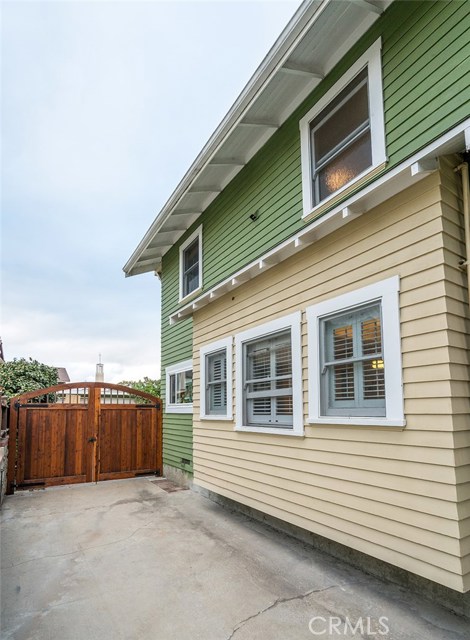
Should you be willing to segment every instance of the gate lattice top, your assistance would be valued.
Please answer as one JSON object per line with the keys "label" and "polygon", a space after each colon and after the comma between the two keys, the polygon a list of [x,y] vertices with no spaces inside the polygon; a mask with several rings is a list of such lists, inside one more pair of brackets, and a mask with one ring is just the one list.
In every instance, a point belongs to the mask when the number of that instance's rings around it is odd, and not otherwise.
{"label": "gate lattice top", "polygon": [[79,382],[77,383],[67,383],[24,393],[12,399],[12,404],[17,405],[44,404],[88,405],[92,390],[100,390],[100,405],[153,405],[160,406],[160,398],[142,391],[121,385],[102,382]]}

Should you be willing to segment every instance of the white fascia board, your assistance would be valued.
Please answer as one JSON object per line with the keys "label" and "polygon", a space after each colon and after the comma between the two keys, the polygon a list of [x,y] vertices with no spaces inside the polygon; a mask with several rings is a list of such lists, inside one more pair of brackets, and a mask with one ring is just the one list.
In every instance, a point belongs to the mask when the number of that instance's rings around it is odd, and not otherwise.
{"label": "white fascia board", "polygon": [[[304,0],[295,14],[272,47],[230,110],[195,160],[160,212],[123,268],[126,276],[133,276],[140,257],[191,186],[215,156],[229,136],[238,125],[245,114],[259,97],[272,78],[278,73],[282,73],[282,66],[311,27],[331,5],[334,12],[335,0]],[[369,11],[369,16],[361,26],[352,34],[356,40],[380,16]],[[331,55],[333,59],[337,53],[337,44],[333,42]],[[387,1],[384,10],[393,0]],[[283,113],[283,120],[288,116]]]}
{"label": "white fascia board", "polygon": [[[423,179],[428,173],[420,172],[413,174],[411,168],[414,164],[449,153],[453,153],[465,148],[465,131],[470,128],[470,119],[468,119],[432,143],[352,196],[337,205],[327,213],[316,219],[301,231],[284,241],[268,252],[232,274],[223,281],[195,299],[193,303],[185,306],[169,316],[169,323],[173,324],[191,315],[194,310],[193,305],[199,309],[251,279],[259,275],[299,251],[339,228],[393,196]],[[343,212],[348,210],[355,215],[344,215]]]}

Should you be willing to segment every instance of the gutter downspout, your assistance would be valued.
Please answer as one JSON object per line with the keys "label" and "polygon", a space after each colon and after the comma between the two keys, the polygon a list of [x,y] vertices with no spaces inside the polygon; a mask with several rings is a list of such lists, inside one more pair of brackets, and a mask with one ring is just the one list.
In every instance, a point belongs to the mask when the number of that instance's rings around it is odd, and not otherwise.
{"label": "gutter downspout", "polygon": [[466,254],[465,259],[460,264],[461,268],[466,270],[467,276],[467,287],[468,301],[470,306],[470,198],[469,175],[469,166],[467,162],[464,162],[455,168],[455,172],[460,171],[462,180],[462,192],[463,204],[464,224],[465,244]]}

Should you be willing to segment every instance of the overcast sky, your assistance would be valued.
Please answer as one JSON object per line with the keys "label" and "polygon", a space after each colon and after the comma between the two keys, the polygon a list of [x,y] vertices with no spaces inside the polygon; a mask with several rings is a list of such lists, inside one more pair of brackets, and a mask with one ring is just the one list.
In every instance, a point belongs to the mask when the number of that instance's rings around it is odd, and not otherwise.
{"label": "overcast sky", "polygon": [[47,364],[66,367],[72,381],[92,380],[100,352],[104,363],[106,381],[160,376],[160,285],[153,273],[125,279],[122,268],[150,224],[299,5],[299,0],[161,2],[153,0],[3,0],[1,22],[1,109],[2,305],[1,332],[6,360],[30,356]]}

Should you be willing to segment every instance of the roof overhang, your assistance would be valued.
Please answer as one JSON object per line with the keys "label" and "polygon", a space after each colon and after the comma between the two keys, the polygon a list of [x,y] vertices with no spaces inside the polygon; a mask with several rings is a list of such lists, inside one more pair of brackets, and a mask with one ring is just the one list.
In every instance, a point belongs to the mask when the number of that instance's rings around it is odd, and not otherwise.
{"label": "roof overhang", "polygon": [[203,308],[217,299],[283,261],[370,210],[439,169],[438,159],[440,156],[466,152],[470,152],[470,119],[468,119],[435,141],[343,202],[324,215],[318,218],[296,234],[278,245],[264,255],[247,265],[169,316],[169,323],[174,324],[191,316],[194,312]]}
{"label": "roof overhang", "polygon": [[393,0],[306,0],[301,5],[230,110],[191,166],[152,224],[123,269],[127,277],[152,271],[160,271],[162,258],[247,163],[378,18]]}

